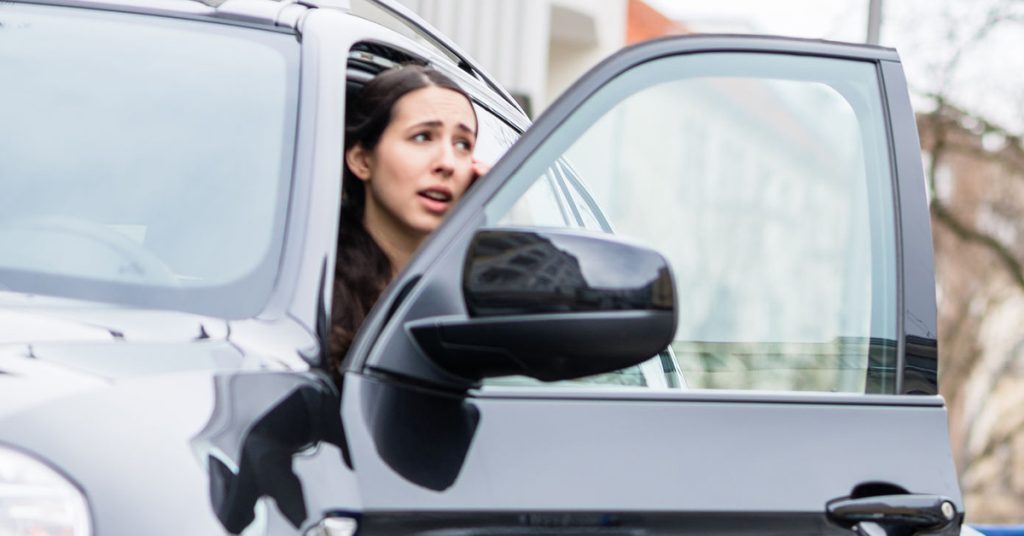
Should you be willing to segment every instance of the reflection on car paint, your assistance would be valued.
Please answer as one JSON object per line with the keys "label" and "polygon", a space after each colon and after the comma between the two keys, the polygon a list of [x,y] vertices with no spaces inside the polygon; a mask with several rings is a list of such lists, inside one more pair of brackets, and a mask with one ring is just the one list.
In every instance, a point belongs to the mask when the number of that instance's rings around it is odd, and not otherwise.
{"label": "reflection on car paint", "polygon": [[242,374],[214,376],[216,406],[207,424],[192,441],[193,447],[209,474],[211,504],[219,520],[230,533],[238,534],[255,520],[257,503],[268,496],[294,528],[300,527],[310,516],[299,478],[293,469],[293,459],[298,455],[309,452],[323,442],[339,447],[345,467],[352,468],[339,414],[339,397],[327,382],[313,376],[282,373]]}
{"label": "reflection on car paint", "polygon": [[372,436],[375,449],[385,463],[405,479],[418,485],[436,491],[443,491],[454,483],[463,465],[480,419],[479,411],[474,404],[464,398],[408,388],[385,382],[367,381],[363,404],[364,416]]}

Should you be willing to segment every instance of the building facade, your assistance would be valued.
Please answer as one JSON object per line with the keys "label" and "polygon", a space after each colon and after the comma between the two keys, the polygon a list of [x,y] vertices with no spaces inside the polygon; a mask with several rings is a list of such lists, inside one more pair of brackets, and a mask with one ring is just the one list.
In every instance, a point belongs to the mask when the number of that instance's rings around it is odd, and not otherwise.
{"label": "building facade", "polygon": [[399,0],[461,46],[464,51],[478,61],[521,101],[533,117],[546,107],[586,70],[625,44],[627,17],[627,0],[604,0],[597,2],[582,0],[521,0],[513,2],[500,0]]}

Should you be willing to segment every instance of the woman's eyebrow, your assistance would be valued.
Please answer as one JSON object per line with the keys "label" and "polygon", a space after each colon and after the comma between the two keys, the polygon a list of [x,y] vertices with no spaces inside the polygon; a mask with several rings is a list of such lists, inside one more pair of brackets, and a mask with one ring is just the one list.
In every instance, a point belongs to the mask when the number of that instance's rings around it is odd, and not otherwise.
{"label": "woman's eyebrow", "polygon": [[415,123],[407,127],[409,130],[421,128],[438,128],[444,125],[441,120],[428,120]]}
{"label": "woman's eyebrow", "polygon": [[[413,124],[406,129],[411,130],[421,128],[439,128],[443,127],[443,122],[439,120],[429,120]],[[464,131],[468,133],[475,134],[475,130],[463,123],[457,123],[455,126],[456,129]]]}

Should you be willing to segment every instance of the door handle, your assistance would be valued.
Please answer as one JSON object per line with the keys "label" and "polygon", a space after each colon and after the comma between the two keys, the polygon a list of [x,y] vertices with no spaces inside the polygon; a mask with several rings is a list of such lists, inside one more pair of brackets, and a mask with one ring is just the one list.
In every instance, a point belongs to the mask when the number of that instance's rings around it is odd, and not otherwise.
{"label": "door handle", "polygon": [[894,494],[855,498],[844,497],[829,501],[826,505],[826,515],[830,520],[863,536],[911,536],[921,530],[941,530],[958,518],[956,508],[951,499],[936,495],[904,494]]}

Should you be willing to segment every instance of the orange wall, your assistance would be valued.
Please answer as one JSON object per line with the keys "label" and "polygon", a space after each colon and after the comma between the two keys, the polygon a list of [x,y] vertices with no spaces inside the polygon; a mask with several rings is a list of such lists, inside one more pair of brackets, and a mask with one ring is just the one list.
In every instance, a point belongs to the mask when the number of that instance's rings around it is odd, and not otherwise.
{"label": "orange wall", "polygon": [[626,36],[626,45],[668,35],[675,35],[685,33],[692,33],[683,25],[670,19],[641,0],[629,0],[628,5]]}

